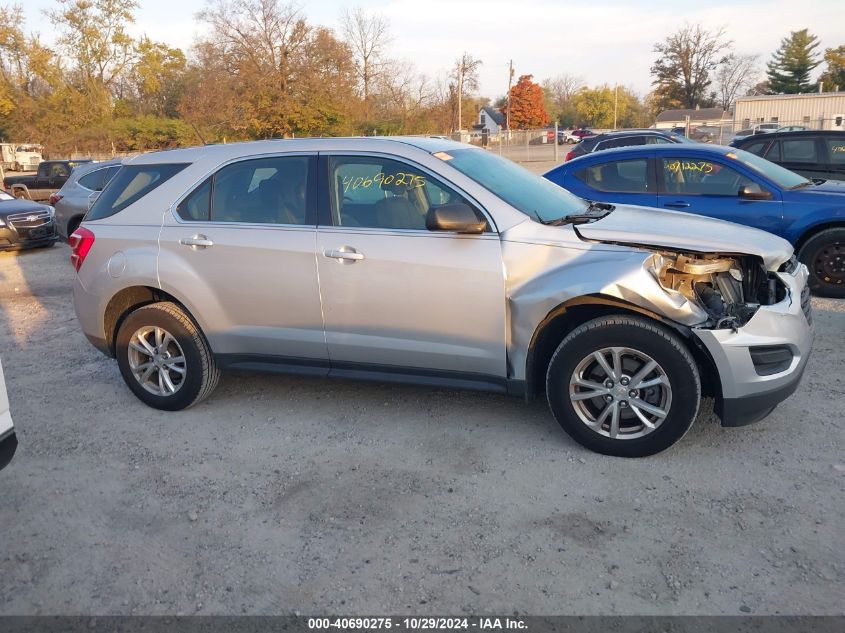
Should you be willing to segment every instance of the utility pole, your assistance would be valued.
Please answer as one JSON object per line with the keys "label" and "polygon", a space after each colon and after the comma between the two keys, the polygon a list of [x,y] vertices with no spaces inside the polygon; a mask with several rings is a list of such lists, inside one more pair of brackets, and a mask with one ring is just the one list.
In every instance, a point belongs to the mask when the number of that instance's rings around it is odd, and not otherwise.
{"label": "utility pole", "polygon": [[458,87],[457,97],[458,105],[457,125],[459,136],[459,141],[463,142],[462,133],[462,93],[464,68],[466,53],[463,53],[459,64]]}
{"label": "utility pole", "polygon": [[508,139],[510,139],[511,133],[510,121],[511,107],[511,91],[512,81],[514,74],[512,59],[509,62],[509,77],[508,81],[507,102],[506,124],[507,132]]}
{"label": "utility pole", "polygon": [[615,131],[617,127],[618,98],[618,82],[615,86],[614,112],[614,122],[613,127]]}

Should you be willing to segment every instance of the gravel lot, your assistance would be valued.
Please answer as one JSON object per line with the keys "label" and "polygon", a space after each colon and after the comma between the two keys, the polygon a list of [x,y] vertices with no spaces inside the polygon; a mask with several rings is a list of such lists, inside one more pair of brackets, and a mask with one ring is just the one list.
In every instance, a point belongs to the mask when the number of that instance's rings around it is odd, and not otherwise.
{"label": "gravel lot", "polygon": [[559,429],[542,401],[530,403],[488,394],[270,375],[226,374],[212,398],[190,411],[169,415],[145,407],[124,387],[115,362],[98,354],[77,328],[70,293],[72,276],[67,246],[0,256],[0,348],[21,448],[0,479],[0,614],[316,614],[495,613],[549,614],[842,614],[845,570],[843,421],[845,301],[814,300],[818,338],[802,388],[763,423],[740,429],[721,429],[711,414],[704,414],[684,440],[668,453],[637,461],[607,458],[581,449]]}

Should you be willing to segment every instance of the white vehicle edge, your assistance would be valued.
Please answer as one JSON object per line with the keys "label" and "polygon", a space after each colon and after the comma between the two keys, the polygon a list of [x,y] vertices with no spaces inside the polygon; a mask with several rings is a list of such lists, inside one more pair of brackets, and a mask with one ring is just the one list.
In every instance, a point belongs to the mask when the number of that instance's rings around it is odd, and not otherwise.
{"label": "white vehicle edge", "polygon": [[9,408],[9,404],[2,367],[2,363],[0,363],[0,471],[9,464],[15,453],[17,446],[17,440]]}

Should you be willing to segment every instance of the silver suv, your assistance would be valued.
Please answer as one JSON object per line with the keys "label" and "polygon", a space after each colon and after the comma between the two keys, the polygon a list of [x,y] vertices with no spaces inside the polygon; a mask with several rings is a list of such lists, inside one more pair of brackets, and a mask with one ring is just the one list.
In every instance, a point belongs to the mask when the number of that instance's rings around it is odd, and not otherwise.
{"label": "silver suv", "polygon": [[140,400],[157,409],[180,410],[208,397],[226,367],[478,389],[530,397],[545,393],[555,418],[574,439],[595,451],[620,456],[649,456],[677,442],[694,422],[702,395],[712,396],[724,425],[741,425],[762,418],[796,389],[810,353],[812,335],[805,267],[795,262],[789,243],[763,231],[689,214],[631,206],[592,204],[488,151],[441,139],[286,139],[157,152],[130,159],[108,185],[71,238],[75,305],[82,330],[101,352],[116,358],[125,382]]}

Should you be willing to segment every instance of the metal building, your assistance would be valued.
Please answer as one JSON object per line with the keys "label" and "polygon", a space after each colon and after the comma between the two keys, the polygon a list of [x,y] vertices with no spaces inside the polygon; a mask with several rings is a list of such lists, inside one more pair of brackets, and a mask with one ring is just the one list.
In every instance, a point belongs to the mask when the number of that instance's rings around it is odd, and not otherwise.
{"label": "metal building", "polygon": [[736,100],[734,114],[734,124],[736,129],[746,129],[758,123],[771,122],[778,123],[782,126],[801,126],[811,129],[824,129],[845,130],[845,92],[791,94],[785,95],[766,95],[741,97]]}

